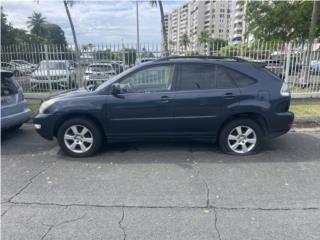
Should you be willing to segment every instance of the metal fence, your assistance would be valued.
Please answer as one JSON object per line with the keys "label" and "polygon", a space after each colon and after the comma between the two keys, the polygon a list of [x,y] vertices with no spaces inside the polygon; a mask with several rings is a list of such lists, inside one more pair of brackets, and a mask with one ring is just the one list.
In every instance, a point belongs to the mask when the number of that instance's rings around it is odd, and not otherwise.
{"label": "metal fence", "polygon": [[[55,45],[35,45],[1,46],[1,68],[13,71],[18,81],[26,93],[42,93],[46,95],[56,94],[62,91],[83,87],[92,90],[102,83],[106,81],[125,70],[137,64],[156,59],[164,55],[161,49],[160,45],[142,45],[137,49],[136,45],[93,45],[89,44],[82,47],[78,58],[75,50],[67,46]],[[266,67],[288,83],[291,91],[293,95],[297,95],[312,96],[320,93],[320,44],[316,43],[288,43],[266,42],[257,41],[249,44],[227,45],[222,42],[218,43],[206,44],[198,46],[196,52],[189,45],[176,50],[174,46],[170,46],[169,55],[191,56],[200,55],[239,57],[252,61],[261,61],[267,63]]]}

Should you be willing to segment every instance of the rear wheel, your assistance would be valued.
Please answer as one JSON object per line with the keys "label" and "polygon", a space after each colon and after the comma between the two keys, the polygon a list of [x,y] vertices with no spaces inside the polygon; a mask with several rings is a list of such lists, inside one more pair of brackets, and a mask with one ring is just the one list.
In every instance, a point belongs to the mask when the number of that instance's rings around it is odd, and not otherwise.
{"label": "rear wheel", "polygon": [[87,157],[92,155],[96,153],[100,149],[102,142],[102,136],[101,132],[99,128],[95,123],[88,119],[82,118],[84,119],[72,119],[68,120],[62,124],[58,131],[58,142],[62,150],[67,154],[73,157]]}
{"label": "rear wheel", "polygon": [[236,155],[249,155],[257,152],[261,144],[262,138],[262,132],[260,126],[255,122],[250,119],[245,118],[241,118],[228,123],[222,130],[219,137],[219,144],[221,149],[224,153]]}

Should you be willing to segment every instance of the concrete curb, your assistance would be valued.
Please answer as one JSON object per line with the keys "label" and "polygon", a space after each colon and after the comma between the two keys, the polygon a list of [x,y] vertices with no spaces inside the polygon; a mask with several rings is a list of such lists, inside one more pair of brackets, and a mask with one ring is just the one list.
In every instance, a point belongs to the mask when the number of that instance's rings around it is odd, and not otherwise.
{"label": "concrete curb", "polygon": [[296,117],[294,120],[294,128],[316,128],[320,127],[320,116],[309,116],[307,117]]}

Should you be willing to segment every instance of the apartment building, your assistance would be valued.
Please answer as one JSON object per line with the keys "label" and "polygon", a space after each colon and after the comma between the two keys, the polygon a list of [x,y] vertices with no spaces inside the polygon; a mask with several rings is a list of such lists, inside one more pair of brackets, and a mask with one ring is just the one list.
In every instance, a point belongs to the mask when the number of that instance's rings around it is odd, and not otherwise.
{"label": "apartment building", "polygon": [[[231,0],[217,1],[210,0],[212,1],[191,0],[191,1],[167,14],[166,15],[168,22],[168,41],[170,50],[177,52],[186,49],[189,51],[206,51],[207,47],[206,44],[200,44],[198,40],[200,33],[204,31],[208,32],[208,33],[211,38],[220,38],[226,40],[231,40],[234,34],[234,19],[236,2]],[[187,34],[188,42],[186,47],[181,40]]]}
{"label": "apartment building", "polygon": [[234,32],[232,40],[235,43],[243,42],[245,41],[245,37],[244,36],[246,31],[245,14],[247,3],[247,1],[245,0],[236,0],[235,8],[234,21]]}

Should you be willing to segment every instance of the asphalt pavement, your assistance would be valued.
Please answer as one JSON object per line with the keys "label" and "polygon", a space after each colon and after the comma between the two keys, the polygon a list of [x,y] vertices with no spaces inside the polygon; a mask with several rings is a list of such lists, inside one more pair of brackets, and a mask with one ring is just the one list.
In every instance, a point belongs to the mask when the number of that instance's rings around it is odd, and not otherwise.
{"label": "asphalt pavement", "polygon": [[197,239],[237,240],[262,239],[291,239],[320,239],[320,132],[291,132],[279,138],[264,143],[261,153],[252,156],[242,157],[223,155],[216,146],[208,143],[191,142],[167,143],[127,143],[106,145],[98,155],[90,158],[76,159],[68,157],[61,152],[55,141],[46,141],[37,135],[30,124],[26,124],[19,131],[2,134],[1,152],[1,180],[2,202],[1,211],[2,239],[60,239],[148,239]]}

